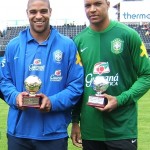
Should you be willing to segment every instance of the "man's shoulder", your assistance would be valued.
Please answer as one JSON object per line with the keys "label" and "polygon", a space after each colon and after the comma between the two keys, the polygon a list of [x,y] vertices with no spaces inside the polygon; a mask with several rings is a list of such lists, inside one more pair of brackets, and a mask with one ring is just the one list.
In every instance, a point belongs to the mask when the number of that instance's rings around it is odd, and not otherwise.
{"label": "man's shoulder", "polygon": [[116,26],[124,30],[127,30],[131,32],[136,30],[134,30],[134,29],[129,26],[129,25],[122,22],[118,22],[117,20],[116,25]]}
{"label": "man's shoulder", "polygon": [[75,39],[84,37],[88,32],[89,31],[89,27],[86,27],[86,28],[79,32],[74,38]]}
{"label": "man's shoulder", "polygon": [[15,37],[10,40],[8,44],[10,46],[14,46],[20,43],[20,40],[23,40],[24,41],[27,33],[27,29],[24,30],[19,32],[19,34]]}

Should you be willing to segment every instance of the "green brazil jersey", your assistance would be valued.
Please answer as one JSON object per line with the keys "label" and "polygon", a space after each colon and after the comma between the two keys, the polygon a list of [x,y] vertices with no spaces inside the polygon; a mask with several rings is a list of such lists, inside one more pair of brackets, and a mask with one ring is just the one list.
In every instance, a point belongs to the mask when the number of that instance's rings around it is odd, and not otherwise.
{"label": "green brazil jersey", "polygon": [[[150,61],[145,47],[138,33],[134,30],[125,25],[115,21],[111,21],[109,26],[102,32],[98,32],[94,31],[89,27],[85,29],[74,38],[74,40],[78,48],[84,68],[85,72],[85,81],[84,92],[82,101],[82,105],[80,115],[80,123],[81,129],[82,139],[89,140],[99,140],[103,141],[123,139],[137,138],[137,100],[141,98],[150,88]],[[116,97],[118,102],[118,107],[111,112],[101,112],[93,107],[87,105],[88,99],[90,95],[95,95],[95,92],[92,87],[92,80],[97,76],[104,76],[109,82],[109,86],[105,93]],[[78,110],[75,110],[73,116],[73,122],[78,121],[79,115]]]}

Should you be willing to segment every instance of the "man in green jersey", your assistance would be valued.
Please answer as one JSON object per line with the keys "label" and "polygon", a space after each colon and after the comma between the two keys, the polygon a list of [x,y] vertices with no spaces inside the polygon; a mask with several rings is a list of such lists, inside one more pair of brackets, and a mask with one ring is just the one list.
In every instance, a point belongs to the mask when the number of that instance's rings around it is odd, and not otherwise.
{"label": "man in green jersey", "polygon": [[[74,109],[72,113],[72,131],[71,136],[73,144],[79,147],[81,141],[84,150],[137,150],[137,101],[150,89],[150,61],[145,47],[138,33],[134,30],[125,25],[115,21],[110,20],[108,14],[108,10],[110,6],[110,2],[106,0],[84,0],[85,13],[90,23],[89,26],[76,36],[74,40],[78,48],[85,71],[85,81],[84,92],[82,101],[82,105],[78,104]],[[107,79],[109,86],[103,95],[108,101],[107,105],[104,107],[91,106],[87,105],[90,96],[96,93],[92,87],[93,81],[97,76],[101,76]],[[80,130],[81,132],[81,137],[82,141],[80,140]]]}

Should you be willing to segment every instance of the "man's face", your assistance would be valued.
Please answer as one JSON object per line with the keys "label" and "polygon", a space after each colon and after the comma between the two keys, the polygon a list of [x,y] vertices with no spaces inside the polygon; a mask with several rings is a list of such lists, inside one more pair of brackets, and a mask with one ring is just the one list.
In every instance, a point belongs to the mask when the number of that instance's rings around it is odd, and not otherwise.
{"label": "man's face", "polygon": [[89,20],[90,24],[98,24],[104,21],[106,17],[107,19],[108,17],[108,11],[110,3],[105,0],[84,0],[84,4],[85,10],[86,15]]}
{"label": "man's face", "polygon": [[51,15],[51,9],[46,1],[36,0],[38,1],[32,1],[28,4],[27,15],[29,19],[30,25],[30,29],[33,31],[31,32],[38,33],[42,33],[48,29],[49,27],[49,19]]}

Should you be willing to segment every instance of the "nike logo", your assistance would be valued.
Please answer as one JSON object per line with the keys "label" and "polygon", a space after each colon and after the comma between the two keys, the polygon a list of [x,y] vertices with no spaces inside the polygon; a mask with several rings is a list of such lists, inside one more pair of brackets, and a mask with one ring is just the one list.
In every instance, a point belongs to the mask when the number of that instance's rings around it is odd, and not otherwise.
{"label": "nike logo", "polygon": [[84,48],[80,50],[81,52],[85,51],[88,47]]}
{"label": "nike logo", "polygon": [[135,143],[136,141],[136,139],[132,140],[131,139],[131,143]]}

